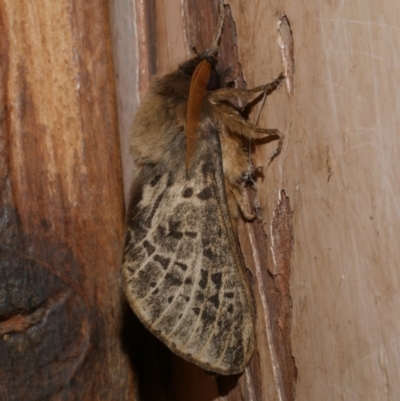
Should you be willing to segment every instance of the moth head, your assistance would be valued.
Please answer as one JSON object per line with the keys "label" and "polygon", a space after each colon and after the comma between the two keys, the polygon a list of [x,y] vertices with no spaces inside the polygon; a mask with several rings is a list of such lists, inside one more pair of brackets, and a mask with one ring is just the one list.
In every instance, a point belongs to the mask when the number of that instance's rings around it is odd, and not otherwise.
{"label": "moth head", "polygon": [[169,101],[186,102],[189,96],[190,85],[193,75],[200,63],[206,60],[210,66],[210,73],[206,87],[207,91],[214,91],[222,87],[229,86],[225,83],[227,75],[224,70],[220,69],[218,63],[217,58],[205,52],[194,57],[180,64],[176,70],[165,75],[157,77],[152,82],[153,92],[161,96]]}
{"label": "moth head", "polygon": [[213,91],[220,88],[225,85],[221,79],[221,73],[218,67],[218,63],[216,58],[212,55],[207,52],[205,52],[190,59],[183,63],[179,66],[179,70],[182,75],[191,79],[195,70],[202,61],[206,60],[209,64],[211,68],[209,80],[207,86],[207,90]]}

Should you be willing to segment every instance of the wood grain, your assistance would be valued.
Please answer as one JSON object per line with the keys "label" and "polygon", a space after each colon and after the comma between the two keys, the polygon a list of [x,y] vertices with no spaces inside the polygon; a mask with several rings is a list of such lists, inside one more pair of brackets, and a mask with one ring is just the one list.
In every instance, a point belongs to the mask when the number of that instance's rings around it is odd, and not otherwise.
{"label": "wood grain", "polygon": [[[288,332],[285,322],[281,326],[290,338],[297,369],[296,400],[394,400],[400,398],[399,369],[399,308],[398,237],[400,230],[398,215],[399,177],[398,168],[400,112],[397,85],[399,81],[399,36],[400,16],[392,2],[384,0],[378,4],[358,3],[275,1],[270,2],[229,0],[238,40],[230,52],[237,50],[244,81],[251,87],[270,81],[283,69],[277,38],[277,23],[283,12],[288,16],[294,36],[294,57],[296,65],[293,94],[289,95],[284,86],[268,98],[259,125],[280,130],[286,134],[282,152],[264,171],[264,178],[257,181],[266,238],[264,246],[258,249],[243,241],[244,252],[255,277],[254,256],[250,251],[256,249],[266,261],[266,269],[261,270],[260,290],[255,291],[256,304],[261,305],[265,281],[281,274],[281,268],[270,249],[273,237],[278,238],[274,228],[274,212],[284,209],[282,228],[292,225],[293,247],[288,261],[289,249],[283,253],[285,280],[277,291],[286,294],[281,306],[286,314],[291,297],[293,319]],[[259,343],[249,375],[223,380],[210,377],[172,356],[159,343],[149,350],[160,357],[148,369],[148,389],[155,380],[159,384],[160,399],[187,400],[265,400],[292,399],[278,390],[272,366],[263,362],[272,361],[270,344],[266,340],[266,318],[261,316],[257,323]],[[155,6],[159,11],[153,21],[161,27],[157,36],[158,72],[189,54],[183,42],[180,2],[157,0]],[[217,2],[206,2],[203,11],[186,9],[190,3],[183,1],[185,15],[192,15],[191,31],[207,35],[204,46],[211,44]],[[276,143],[270,142],[255,149],[255,165],[266,166]],[[200,48],[198,36],[189,36],[186,29],[186,42]],[[294,387],[287,375],[283,385]],[[282,355],[291,356],[287,349]]]}
{"label": "wood grain", "polygon": [[[399,81],[399,53],[392,50],[399,48],[398,28],[400,21],[399,12],[393,12],[393,3],[387,0],[377,4],[351,4],[300,2],[255,2],[251,5],[235,0],[230,2],[233,15],[241,15],[238,23],[239,53],[247,85],[252,86],[264,82],[266,75],[281,70],[281,60],[275,41],[277,20],[283,12],[288,16],[294,36],[294,54],[296,65],[294,94],[290,97],[284,87],[268,100],[259,125],[279,128],[286,135],[282,153],[265,172],[264,187],[259,193],[268,234],[281,189],[285,189],[293,211],[293,229],[294,243],[291,263],[290,292],[293,304],[292,345],[298,371],[297,400],[394,400],[400,397],[398,374],[399,346],[396,340],[399,331],[397,294],[400,289],[396,240],[400,229],[396,199],[399,192],[398,159],[400,118],[398,113],[399,95],[393,83]],[[258,164],[265,163],[273,147],[257,148]]]}
{"label": "wood grain", "polygon": [[117,280],[123,228],[123,199],[114,84],[110,39],[108,5],[103,1],[41,2],[40,7],[35,4],[16,1],[1,1],[0,5],[1,25],[1,97],[2,115],[0,129],[0,214],[0,361],[0,399],[5,400],[94,400],[133,399],[135,393],[130,362],[124,351],[122,339],[122,304]]}

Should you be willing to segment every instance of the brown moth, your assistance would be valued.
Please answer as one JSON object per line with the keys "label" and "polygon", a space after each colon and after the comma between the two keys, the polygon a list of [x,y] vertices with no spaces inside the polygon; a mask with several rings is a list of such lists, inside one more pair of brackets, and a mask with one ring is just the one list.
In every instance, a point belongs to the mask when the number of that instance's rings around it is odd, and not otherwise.
{"label": "brown moth", "polygon": [[[253,299],[239,249],[236,231],[238,218],[251,219],[255,217],[246,211],[242,196],[242,183],[248,168],[248,140],[268,135],[277,135],[278,131],[259,128],[242,117],[241,112],[232,100],[249,101],[256,93],[271,91],[278,87],[283,77],[279,77],[271,83],[250,90],[227,87],[214,55],[217,49],[214,45],[210,50],[183,63],[176,71],[155,78],[134,119],[130,140],[131,153],[139,169],[132,185],[132,192],[127,221],[122,264],[120,273],[123,290],[132,309],[146,327],[175,353],[209,371],[227,375],[243,372],[253,353],[255,341]],[[223,9],[217,37],[213,44],[218,42],[223,20]]]}

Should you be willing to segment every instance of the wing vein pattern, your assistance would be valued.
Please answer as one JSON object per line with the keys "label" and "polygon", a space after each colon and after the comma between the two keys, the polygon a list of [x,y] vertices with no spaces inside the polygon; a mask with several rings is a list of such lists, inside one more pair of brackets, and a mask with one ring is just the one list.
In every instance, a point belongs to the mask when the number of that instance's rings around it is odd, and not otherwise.
{"label": "wing vein pattern", "polygon": [[144,165],[136,181],[128,219],[121,276],[124,289],[131,307],[146,327],[165,343],[173,351],[187,360],[194,362],[206,369],[225,374],[237,373],[243,370],[252,354],[254,346],[254,336],[253,307],[235,236],[232,230],[226,199],[219,134],[215,126],[209,121],[199,126],[199,139],[195,157],[189,172],[185,168],[184,150],[167,166]]}

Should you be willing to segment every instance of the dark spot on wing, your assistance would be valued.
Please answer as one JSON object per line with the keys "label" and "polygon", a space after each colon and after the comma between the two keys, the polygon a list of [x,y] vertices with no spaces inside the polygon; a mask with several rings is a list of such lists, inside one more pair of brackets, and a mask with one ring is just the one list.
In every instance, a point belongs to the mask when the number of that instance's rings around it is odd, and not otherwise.
{"label": "dark spot on wing", "polygon": [[165,238],[166,234],[166,229],[163,225],[159,224],[157,228],[155,234],[153,238],[156,243],[161,243],[164,238]]}
{"label": "dark spot on wing", "polygon": [[151,187],[153,187],[160,181],[161,177],[161,175],[157,175],[153,177],[149,184],[150,184]]}
{"label": "dark spot on wing", "polygon": [[168,228],[170,233],[171,232],[178,231],[179,228],[181,224],[181,221],[173,221],[171,218],[168,223]]}
{"label": "dark spot on wing", "polygon": [[214,255],[211,249],[203,249],[203,255],[207,258],[211,260],[212,260]]}
{"label": "dark spot on wing", "polygon": [[182,285],[182,283],[181,279],[172,273],[167,273],[165,277],[165,280],[167,284],[167,286],[178,286]]}
{"label": "dark spot on wing", "polygon": [[199,315],[200,311],[200,308],[196,307],[192,308],[192,309],[196,315]]}
{"label": "dark spot on wing", "polygon": [[199,286],[203,289],[205,289],[207,285],[208,275],[208,271],[203,269],[201,269],[201,280],[199,282]]}
{"label": "dark spot on wing", "polygon": [[154,261],[155,261],[161,264],[161,265],[165,270],[167,269],[170,262],[170,258],[166,258],[159,255],[156,255],[153,257]]}
{"label": "dark spot on wing", "polygon": [[129,253],[129,254],[135,249],[135,245],[136,245],[133,239],[133,236],[131,230],[127,230],[125,235],[124,244],[124,249],[125,253]]}
{"label": "dark spot on wing", "polygon": [[190,198],[193,194],[193,189],[189,187],[187,188],[183,191],[182,196],[185,198]]}
{"label": "dark spot on wing", "polygon": [[216,309],[217,307],[218,309],[219,304],[219,300],[218,293],[208,298],[208,301],[212,303]]}
{"label": "dark spot on wing", "polygon": [[154,288],[155,286],[156,288],[157,283],[153,281],[153,282],[150,283],[150,286]]}
{"label": "dark spot on wing", "polygon": [[146,250],[148,254],[148,256],[150,256],[154,253],[156,248],[151,244],[147,241],[145,241],[144,240],[143,245]]}
{"label": "dark spot on wing", "polygon": [[168,187],[172,186],[175,180],[174,175],[171,173],[169,173],[168,180],[166,186]]}
{"label": "dark spot on wing", "polygon": [[228,348],[227,350],[227,354],[229,351],[229,354],[234,356],[232,363],[232,366],[237,366],[242,364],[243,362],[244,356],[244,352],[242,344],[242,342],[238,342],[237,346],[233,349]]}
{"label": "dark spot on wing", "polygon": [[187,284],[192,284],[193,282],[191,278],[189,277],[187,278],[186,278],[184,283]]}
{"label": "dark spot on wing", "polygon": [[127,265],[126,268],[132,275],[135,273],[135,269],[133,268],[129,265]]}
{"label": "dark spot on wing", "polygon": [[233,311],[233,306],[234,305],[230,304],[227,309],[228,314],[229,313],[232,313]]}
{"label": "dark spot on wing", "polygon": [[196,294],[196,301],[198,302],[202,302],[204,299],[204,294],[199,292]]}
{"label": "dark spot on wing", "polygon": [[172,296],[168,297],[168,302],[169,304],[172,303],[172,302],[174,298],[175,297]]}
{"label": "dark spot on wing", "polygon": [[232,298],[234,297],[234,293],[232,292],[225,292],[224,295],[225,298]]}
{"label": "dark spot on wing", "polygon": [[[134,243],[136,243],[143,240],[146,236],[148,231],[148,228],[144,227],[145,216],[147,215],[147,210],[146,213],[142,212],[139,213],[127,221],[127,226],[132,230],[132,234],[134,237]],[[128,237],[126,237],[125,241],[129,241]],[[124,243],[127,244],[127,242]]]}
{"label": "dark spot on wing", "polygon": [[180,227],[182,222],[180,221],[173,221],[171,218],[168,223],[168,229],[169,231],[167,235],[170,237],[171,237],[178,240],[182,238],[183,237],[183,233],[180,231],[179,230]]}
{"label": "dark spot on wing", "polygon": [[197,236],[197,232],[194,232],[186,231],[184,234],[190,238],[196,238]]}
{"label": "dark spot on wing", "polygon": [[212,243],[211,242],[209,239],[209,238],[206,237],[202,237],[202,244],[203,248],[205,248]]}
{"label": "dark spot on wing", "polygon": [[221,287],[222,283],[222,273],[215,273],[211,275],[212,282],[214,283],[218,291]]}
{"label": "dark spot on wing", "polygon": [[216,315],[215,310],[210,308],[204,308],[201,317],[202,321],[206,324],[211,324],[215,321]]}
{"label": "dark spot on wing", "polygon": [[178,231],[175,231],[171,232],[167,235],[173,238],[178,240],[182,238],[183,237],[183,233]]}
{"label": "dark spot on wing", "polygon": [[150,289],[150,283],[152,280],[152,276],[154,273],[154,265],[150,262],[146,264],[146,265],[143,269],[139,270],[136,277],[135,286],[135,290],[136,295],[140,298],[143,298],[147,293]]}
{"label": "dark spot on wing", "polygon": [[212,191],[211,187],[207,187],[202,190],[202,191],[197,194],[197,197],[201,200],[207,200],[211,198],[212,196]]}
{"label": "dark spot on wing", "polygon": [[178,262],[175,262],[175,265],[179,267],[184,271],[186,271],[188,267],[186,264]]}

